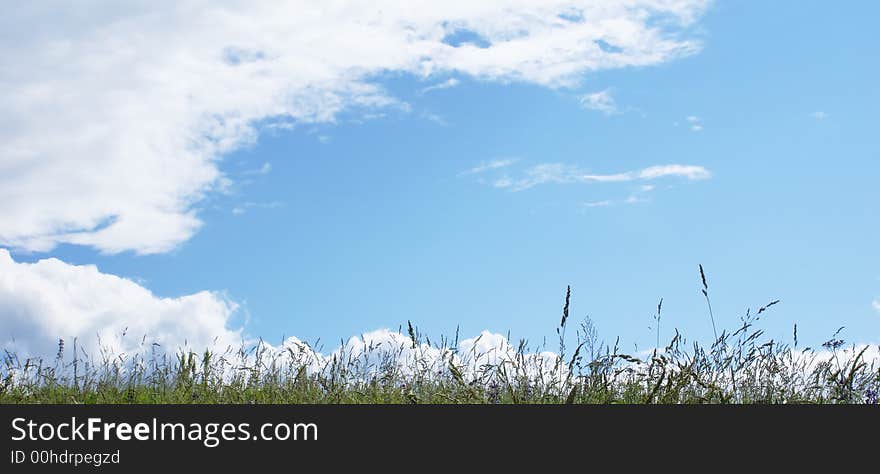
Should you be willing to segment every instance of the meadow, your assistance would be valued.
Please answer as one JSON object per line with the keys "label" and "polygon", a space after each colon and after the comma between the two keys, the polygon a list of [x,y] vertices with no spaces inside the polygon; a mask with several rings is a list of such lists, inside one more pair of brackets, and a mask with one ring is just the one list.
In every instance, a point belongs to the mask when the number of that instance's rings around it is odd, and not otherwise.
{"label": "meadow", "polygon": [[[662,299],[655,310],[656,347],[647,353],[627,354],[620,350],[619,343],[603,343],[589,317],[573,325],[569,317],[571,290],[566,291],[559,324],[555,331],[556,347],[552,352],[520,340],[518,345],[481,343],[480,338],[461,345],[457,336],[431,341],[410,323],[386,340],[343,345],[326,357],[302,342],[274,347],[261,342],[223,351],[179,351],[169,354],[154,347],[150,353],[132,355],[103,353],[97,358],[59,340],[58,353],[46,358],[23,359],[6,350],[0,373],[0,403],[62,403],[211,404],[215,403],[404,404],[419,403],[450,404],[694,404],[795,404],[812,403],[877,404],[880,381],[877,346],[849,345],[835,334],[818,348],[799,347],[795,325],[791,344],[765,338],[759,320],[779,302],[774,300],[754,311],[747,311],[733,330],[721,330],[709,346],[689,341],[676,330],[673,338],[661,346]],[[713,329],[716,323],[701,267],[702,290]],[[576,344],[566,347],[566,332],[574,330]]]}

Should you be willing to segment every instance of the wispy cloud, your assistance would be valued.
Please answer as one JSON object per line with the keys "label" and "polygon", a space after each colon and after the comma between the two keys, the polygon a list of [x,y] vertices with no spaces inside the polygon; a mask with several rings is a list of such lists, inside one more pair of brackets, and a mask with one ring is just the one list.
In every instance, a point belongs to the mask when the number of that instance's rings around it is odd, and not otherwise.
{"label": "wispy cloud", "polygon": [[[513,186],[514,182],[509,176],[504,176],[491,181],[491,185],[496,188],[507,188]],[[482,179],[481,182],[485,182]]]}
{"label": "wispy cloud", "polygon": [[445,118],[439,115],[429,112],[423,112],[421,115],[422,118],[438,125],[444,126],[449,125]]}
{"label": "wispy cloud", "polygon": [[587,208],[594,207],[605,207],[615,205],[619,203],[631,205],[634,204],[652,202],[649,193],[656,189],[656,186],[651,184],[644,184],[637,187],[627,198],[620,201],[614,200],[605,200],[588,202],[582,203],[582,206]]}
{"label": "wispy cloud", "polygon": [[607,115],[612,115],[619,112],[616,102],[611,94],[610,88],[597,92],[586,94],[579,97],[579,102],[583,108],[602,112]]}
{"label": "wispy cloud", "polygon": [[630,204],[647,203],[651,201],[650,193],[656,189],[656,186],[652,184],[642,184],[637,187],[623,203]]}
{"label": "wispy cloud", "polygon": [[879,313],[880,313],[880,299],[875,299],[872,303],[872,307]]}
{"label": "wispy cloud", "polygon": [[810,114],[810,118],[811,117],[817,120],[823,120],[829,117],[829,116],[826,112],[822,111],[815,111]]}
{"label": "wispy cloud", "polygon": [[436,84],[434,84],[426,87],[420,90],[420,94],[425,94],[432,91],[446,89],[455,87],[459,85],[460,81],[455,78],[451,78],[447,80]]}
{"label": "wispy cloud", "polygon": [[690,130],[696,132],[702,131],[703,129],[702,119],[697,116],[691,115],[687,116],[685,120],[690,124]]}
{"label": "wispy cloud", "polygon": [[232,214],[237,215],[241,215],[251,209],[274,209],[278,208],[283,207],[284,203],[276,201],[262,203],[260,202],[246,202],[236,206],[231,210]]}
{"label": "wispy cloud", "polygon": [[[668,177],[678,177],[690,180],[701,180],[711,178],[711,172],[702,166],[674,164],[652,166],[640,170],[611,174],[594,174],[583,171],[577,167],[560,163],[547,163],[533,166],[525,170],[520,178],[513,178],[507,175],[503,176],[491,181],[492,186],[498,188],[507,188],[513,191],[522,191],[543,184],[554,183],[558,184],[577,183],[617,183],[637,181],[648,181]],[[504,162],[496,164],[481,165],[471,170],[465,174],[471,174],[499,168],[510,164]]]}
{"label": "wispy cloud", "polygon": [[699,180],[711,178],[711,173],[705,168],[701,166],[689,165],[671,164],[669,165],[661,165],[648,167],[640,171],[636,176],[640,179],[647,179],[647,180],[660,178],[668,176],[678,176],[686,178],[690,180]]}
{"label": "wispy cloud", "polygon": [[492,170],[496,170],[507,167],[517,162],[518,160],[514,158],[509,159],[497,159],[487,162],[482,163],[461,173],[461,175],[477,174]]}
{"label": "wispy cloud", "polygon": [[634,204],[650,202],[649,198],[637,195],[633,194],[635,195],[630,195],[624,202],[627,204]]}
{"label": "wispy cloud", "polygon": [[272,170],[272,166],[270,162],[266,162],[258,168],[247,170],[241,173],[246,176],[263,175],[269,174]]}

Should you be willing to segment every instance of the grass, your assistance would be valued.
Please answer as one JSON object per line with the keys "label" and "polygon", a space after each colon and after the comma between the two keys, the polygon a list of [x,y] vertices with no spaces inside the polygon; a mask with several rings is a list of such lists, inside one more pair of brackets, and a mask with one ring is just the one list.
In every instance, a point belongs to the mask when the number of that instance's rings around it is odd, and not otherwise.
{"label": "grass", "polygon": [[378,344],[364,340],[364,346],[342,346],[329,357],[315,358],[307,345],[290,345],[277,348],[261,343],[222,352],[180,352],[171,356],[153,347],[150,356],[103,355],[99,361],[61,341],[53,359],[22,359],[7,350],[0,373],[0,403],[355,403],[411,403],[650,404],[730,403],[749,404],[813,403],[878,403],[880,371],[875,358],[865,355],[876,346],[846,346],[837,333],[819,349],[799,348],[795,325],[792,345],[766,338],[757,325],[764,313],[779,302],[774,300],[753,313],[749,310],[734,329],[717,334],[705,274],[700,266],[702,286],[716,338],[709,346],[687,341],[677,330],[665,347],[660,347],[661,299],[655,317],[658,347],[646,354],[625,354],[618,345],[601,343],[589,317],[576,327],[576,348],[568,355],[565,334],[569,324],[570,286],[566,291],[562,317],[556,331],[560,344],[555,354],[531,349],[526,342],[495,349],[479,349],[479,339],[465,349],[458,342],[458,336],[432,343],[409,322],[406,333]]}

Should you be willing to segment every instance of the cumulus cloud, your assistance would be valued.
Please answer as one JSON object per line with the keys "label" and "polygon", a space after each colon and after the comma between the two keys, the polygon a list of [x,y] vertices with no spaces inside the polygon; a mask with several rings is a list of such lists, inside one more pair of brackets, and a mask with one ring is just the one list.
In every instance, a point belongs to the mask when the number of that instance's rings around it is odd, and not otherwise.
{"label": "cumulus cloud", "polygon": [[[223,154],[256,140],[261,126],[334,121],[340,112],[358,110],[365,114],[389,107],[409,108],[380,85],[383,73],[409,73],[423,79],[454,74],[503,83],[517,81],[552,87],[575,86],[584,73],[617,68],[654,65],[697,52],[701,43],[688,32],[707,6],[708,0],[549,1],[493,0],[484,1],[380,0],[370,2],[299,0],[110,2],[97,0],[86,6],[77,2],[48,3],[16,2],[6,6],[0,20],[0,54],[4,59],[0,79],[0,245],[46,252],[61,242],[91,246],[109,254],[130,250],[143,254],[165,252],[190,238],[199,228],[198,203],[209,193],[222,191],[229,183],[217,165]],[[448,39],[465,31],[481,41],[456,43]]]}
{"label": "cumulus cloud", "polygon": [[99,358],[102,350],[114,355],[139,353],[154,343],[173,353],[177,348],[187,346],[199,349],[214,347],[241,346],[243,331],[229,327],[230,320],[236,312],[237,305],[219,293],[205,291],[173,298],[158,297],[134,281],[101,272],[93,265],[72,265],[53,258],[31,263],[15,262],[7,250],[0,248],[0,342],[3,348],[22,357],[37,356],[47,357],[55,353],[60,338],[72,348],[72,338],[76,337],[78,346],[86,353]]}
{"label": "cumulus cloud", "polygon": [[711,178],[711,172],[702,166],[674,164],[651,166],[640,170],[613,174],[594,174],[586,172],[575,166],[558,163],[546,163],[533,166],[525,170],[520,178],[504,176],[492,181],[492,185],[497,188],[508,188],[514,191],[521,191],[538,185],[550,183],[564,184],[569,183],[615,183],[653,180],[668,177],[678,177],[690,180],[701,180]]}

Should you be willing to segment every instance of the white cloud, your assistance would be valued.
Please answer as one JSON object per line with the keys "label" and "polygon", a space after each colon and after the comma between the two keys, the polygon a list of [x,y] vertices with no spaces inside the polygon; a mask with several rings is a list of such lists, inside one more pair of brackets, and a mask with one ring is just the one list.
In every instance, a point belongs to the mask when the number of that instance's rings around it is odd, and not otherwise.
{"label": "white cloud", "polygon": [[442,116],[429,112],[423,112],[421,115],[422,118],[429,121],[441,126],[445,126],[449,124]]}
{"label": "white cloud", "polygon": [[496,179],[491,182],[491,185],[496,188],[501,188],[501,189],[510,187],[514,185],[513,181],[509,176],[505,176],[500,178]]}
{"label": "white cloud", "polygon": [[460,84],[459,80],[455,78],[451,78],[447,80],[424,88],[420,90],[420,93],[423,94],[436,90],[440,90],[455,87]]}
{"label": "white cloud", "polygon": [[702,131],[704,127],[703,126],[701,118],[697,116],[691,115],[692,116],[687,116],[685,120],[690,124],[690,130],[696,132]]}
{"label": "white cloud", "polygon": [[587,109],[599,111],[607,115],[612,115],[618,112],[618,109],[615,101],[611,94],[610,90],[607,89],[602,91],[583,95],[579,98],[581,106]]}
{"label": "white cloud", "polygon": [[495,170],[507,167],[513,164],[518,160],[515,159],[498,159],[483,163],[482,163],[468,170],[461,173],[462,174],[477,174],[492,170]]}
{"label": "white cloud", "polygon": [[640,179],[655,179],[670,176],[678,176],[686,178],[690,180],[699,180],[711,178],[711,173],[705,168],[700,166],[672,164],[670,165],[651,166],[640,171],[635,175]]}
{"label": "white cloud", "polygon": [[521,191],[538,185],[550,183],[562,184],[573,183],[613,183],[652,180],[668,177],[678,177],[690,180],[701,180],[711,178],[711,172],[702,166],[676,164],[652,166],[640,170],[613,174],[593,174],[585,172],[574,166],[557,163],[546,163],[533,166],[523,172],[523,176],[516,179],[506,176],[499,178],[492,182],[493,186],[499,188],[509,188],[515,191]]}
{"label": "white cloud", "polygon": [[880,312],[880,299],[877,299],[872,302],[872,306],[879,314]]}
{"label": "white cloud", "polygon": [[825,112],[821,111],[817,111],[810,114],[811,117],[818,120],[823,120],[827,118],[828,118],[828,114]]}
{"label": "white cloud", "polygon": [[[204,196],[229,184],[217,166],[221,156],[258,138],[258,125],[333,122],[344,110],[359,110],[366,116],[388,106],[408,111],[408,105],[391,96],[378,82],[385,73],[408,73],[424,79],[453,73],[503,83],[518,81],[550,87],[576,86],[583,74],[602,70],[659,64],[697,52],[701,45],[687,31],[708,6],[709,0],[550,1],[494,0],[434,0],[318,1],[158,1],[133,3],[95,0],[86,7],[76,2],[49,3],[15,2],[5,6],[0,21],[0,56],[7,67],[0,68],[0,235],[1,245],[46,252],[60,243],[88,245],[109,253],[131,250],[140,253],[166,252],[192,236],[202,224],[195,209]],[[486,48],[467,43],[454,46],[443,39],[462,29],[484,38]]]}
{"label": "white cloud", "polygon": [[610,200],[603,200],[601,201],[597,201],[587,202],[583,203],[583,206],[588,208],[599,207],[606,207],[612,205],[612,201]]}
{"label": "white cloud", "polygon": [[627,204],[635,204],[649,202],[649,199],[635,195],[630,195],[624,202]]}
{"label": "white cloud", "polygon": [[78,337],[77,346],[98,359],[103,348],[111,354],[133,354],[149,350],[155,342],[166,351],[187,345],[197,349],[216,347],[222,351],[229,345],[238,348],[242,342],[242,330],[228,328],[230,320],[237,311],[237,305],[219,293],[205,291],[174,298],[160,298],[133,281],[101,272],[93,265],[76,266],[51,258],[32,263],[16,263],[6,249],[0,249],[0,312],[3,329],[0,339],[2,347],[23,357],[32,356],[50,357],[56,352],[59,339],[64,339],[68,349],[72,349],[73,337]]}
{"label": "white cloud", "polygon": [[245,202],[234,207],[233,206],[232,213],[235,215],[239,215],[244,214],[247,210],[255,208],[260,209],[274,209],[278,208],[283,207],[283,203],[279,201],[265,202],[252,202],[248,201],[250,202]]}
{"label": "white cloud", "polygon": [[268,162],[264,162],[262,166],[259,168],[245,171],[243,174],[246,175],[265,175],[270,173],[272,169],[272,165]]}

